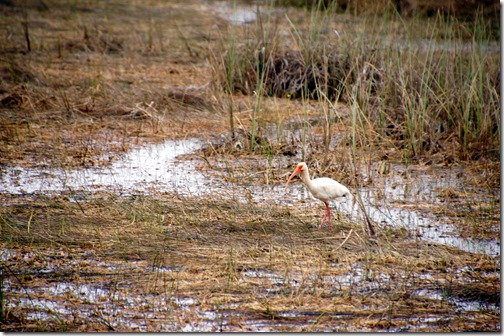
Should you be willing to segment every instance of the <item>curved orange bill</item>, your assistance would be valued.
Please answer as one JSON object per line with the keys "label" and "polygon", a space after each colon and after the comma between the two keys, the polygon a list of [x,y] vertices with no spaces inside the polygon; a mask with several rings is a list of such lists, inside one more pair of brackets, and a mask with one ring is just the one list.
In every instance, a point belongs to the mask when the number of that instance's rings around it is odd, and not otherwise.
{"label": "curved orange bill", "polygon": [[301,172],[302,169],[301,166],[297,166],[294,171],[290,176],[287,181],[285,186],[286,188],[292,178],[294,177]]}

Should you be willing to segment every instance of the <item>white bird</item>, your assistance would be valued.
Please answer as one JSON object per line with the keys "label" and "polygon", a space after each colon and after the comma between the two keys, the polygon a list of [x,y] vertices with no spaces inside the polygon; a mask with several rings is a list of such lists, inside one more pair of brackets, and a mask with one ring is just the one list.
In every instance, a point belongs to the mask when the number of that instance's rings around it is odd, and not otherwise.
{"label": "white bird", "polygon": [[318,178],[311,180],[306,162],[299,162],[294,171],[287,180],[286,187],[294,176],[300,174],[300,177],[304,184],[314,197],[324,202],[326,209],[320,225],[322,227],[325,219],[327,218],[330,226],[332,226],[330,212],[329,201],[339,198],[350,196],[350,192],[347,187],[330,178],[324,177]]}

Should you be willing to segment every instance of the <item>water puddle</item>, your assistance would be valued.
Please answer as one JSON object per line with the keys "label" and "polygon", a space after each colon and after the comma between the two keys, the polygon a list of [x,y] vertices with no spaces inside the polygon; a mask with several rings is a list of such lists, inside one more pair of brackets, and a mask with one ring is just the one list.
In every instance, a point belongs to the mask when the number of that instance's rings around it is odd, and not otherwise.
{"label": "water puddle", "polygon": [[[244,331],[277,331],[294,326],[311,330],[321,316],[332,318],[330,325],[316,325],[317,330],[330,332],[337,328],[336,320],[347,321],[340,326],[342,331],[363,331],[362,327],[354,330],[349,322],[355,317],[353,313],[284,310],[271,312],[271,316],[251,313],[241,310],[239,301],[222,304],[204,304],[197,299],[176,295],[170,283],[180,269],[168,267],[152,268],[148,262],[106,262],[93,259],[93,252],[79,252],[79,256],[87,256],[86,263],[90,269],[105,273],[98,277],[81,274],[79,278],[69,281],[62,277],[35,277],[29,286],[19,284],[17,277],[7,277],[2,285],[11,298],[5,302],[7,310],[24,311],[26,320],[41,321],[73,321],[77,319],[87,324],[105,325],[112,331],[165,332],[181,331],[189,332]],[[447,297],[436,285],[430,274],[405,274],[404,283],[396,286],[396,279],[388,274],[368,274],[363,264],[351,265],[347,273],[339,275],[321,275],[293,271],[283,274],[268,269],[248,269],[241,271],[237,281],[253,282],[263,289],[257,293],[264,298],[307,290],[331,290],[337,296],[349,291],[372,295],[378,291],[392,287],[407,285],[417,289],[412,291],[411,295],[434,301],[452,303],[458,313],[483,311],[498,312],[501,305]],[[20,258],[28,262],[38,259],[38,254],[5,249],[0,257],[2,261]],[[408,323],[414,320],[415,328],[434,326],[440,317],[426,317],[418,316],[401,320]],[[160,290],[152,291],[152,286],[144,280],[154,273],[166,275],[167,282],[160,286]],[[72,258],[58,266],[44,265],[55,273],[61,273],[76,267]],[[53,258],[70,257],[63,251],[55,252]],[[394,331],[381,327],[374,327],[371,331]],[[427,287],[418,286],[420,281],[434,284]],[[462,275],[468,270],[460,269],[456,274]],[[48,253],[47,259],[52,259]],[[495,276],[490,273],[486,276]]]}
{"label": "water puddle", "polygon": [[[453,246],[465,251],[473,253],[481,253],[493,256],[500,256],[500,240],[478,240],[461,238],[457,229],[451,224],[449,218],[420,210],[423,206],[426,210],[431,205],[439,205],[449,207],[449,204],[442,204],[445,200],[437,196],[440,191],[448,189],[460,190],[463,183],[457,168],[437,169],[433,172],[427,173],[421,170],[408,169],[400,165],[391,165],[390,169],[394,173],[387,176],[373,176],[375,187],[364,187],[359,190],[364,207],[370,218],[381,227],[402,228],[408,230],[415,239]],[[291,206],[320,206],[320,202],[312,197],[301,184],[289,186],[289,194],[297,193],[297,199]],[[333,206],[341,213],[347,214],[351,218],[364,221],[363,215],[357,204],[348,199],[343,202],[333,202]],[[476,202],[489,201],[471,195],[471,199]],[[371,170],[378,171],[377,164],[373,164]],[[409,204],[421,206],[413,208]],[[305,200],[305,204],[300,202]]]}
{"label": "water puddle", "polygon": [[[66,191],[112,191],[122,195],[138,192],[151,193],[166,191],[173,192],[185,196],[198,196],[211,194],[215,196],[226,197],[245,202],[253,201],[259,203],[271,202],[280,205],[323,209],[321,202],[313,198],[301,183],[292,183],[286,191],[284,184],[266,186],[235,184],[226,182],[222,179],[208,176],[197,169],[197,163],[193,160],[178,160],[179,155],[189,154],[205,146],[205,141],[192,138],[183,140],[171,140],[134,149],[123,158],[107,168],[93,168],[68,170],[60,169],[34,169],[18,167],[6,167],[0,176],[0,193],[24,194]],[[437,196],[438,191],[447,188],[459,189],[463,185],[458,168],[444,169],[428,174],[420,169],[414,170],[398,165],[391,165],[390,169],[393,173],[386,176],[373,176],[373,187],[362,188],[360,192],[364,206],[371,219],[381,227],[405,228],[417,239],[453,246],[472,253],[482,253],[492,256],[500,256],[500,242],[496,240],[477,240],[460,238],[457,229],[444,218],[406,206],[408,202],[427,205],[442,202]],[[349,200],[343,202],[333,202],[332,207],[341,213],[355,220],[363,220],[362,213],[356,203]],[[378,165],[374,163],[369,171],[376,171]],[[367,175],[364,169],[361,174]]]}
{"label": "water puddle", "polygon": [[[267,270],[249,270],[242,272],[242,276],[246,279],[257,279],[269,281],[275,287],[286,287],[299,288],[301,284],[310,288],[324,289],[318,285],[331,288],[335,291],[347,290],[351,288],[364,294],[382,290],[384,288],[393,288],[397,280],[389,274],[369,274],[362,265],[354,265],[347,273],[340,275],[327,275],[321,276],[315,275],[305,276],[289,274],[288,279],[281,275]],[[500,300],[497,302],[485,302],[476,300],[456,298],[432,286],[411,291],[411,295],[420,297],[436,301],[445,301],[454,305],[457,312],[461,313],[466,312],[489,311],[500,312]],[[428,283],[436,284],[430,273],[422,274],[413,273],[405,276],[404,280],[413,287],[420,281],[424,280]],[[306,312],[284,312],[282,316],[298,317],[306,315]],[[404,282],[401,286],[405,286]]]}
{"label": "water puddle", "polygon": [[435,289],[431,289],[426,288],[412,291],[412,295],[430,299],[435,300],[445,300],[455,305],[455,310],[460,313],[468,312],[487,311],[500,312],[500,304],[479,301],[473,300],[463,300],[447,296],[441,290]]}
{"label": "water puddle", "polygon": [[237,25],[244,25],[252,23],[256,21],[257,17],[257,7],[249,5],[224,2],[217,2],[207,5],[203,5],[201,9],[206,12],[210,11],[222,19],[228,21],[232,24]]}
{"label": "water puddle", "polygon": [[160,190],[173,190],[183,195],[191,195],[202,189],[206,182],[205,176],[195,169],[195,165],[190,161],[179,161],[175,158],[180,155],[193,152],[204,145],[204,141],[196,139],[187,139],[178,141],[168,140],[162,143],[154,144],[132,150],[122,160],[115,162],[110,168],[93,168],[66,170],[62,169],[29,169],[18,167],[5,167],[0,177],[0,192],[15,194],[25,194],[71,190],[100,191],[108,190],[123,194],[127,194],[136,191],[145,191],[151,189]]}
{"label": "water puddle", "polygon": [[[134,295],[132,287],[125,291],[117,291],[113,289],[101,288],[100,285],[78,284],[59,282],[51,285],[40,287],[35,290],[26,287],[24,293],[25,297],[20,298],[17,302],[10,302],[9,309],[27,309],[32,311],[25,316],[30,320],[49,320],[56,317],[61,320],[71,319],[77,314],[80,319],[102,323],[106,324],[116,331],[126,330],[139,331],[193,331],[206,332],[218,330],[218,321],[213,312],[207,312],[199,309],[197,300],[175,297],[167,295]],[[147,323],[148,319],[156,320],[156,330],[152,330]],[[177,315],[183,320],[192,322],[181,323],[170,317]],[[16,291],[7,284],[5,290]]]}

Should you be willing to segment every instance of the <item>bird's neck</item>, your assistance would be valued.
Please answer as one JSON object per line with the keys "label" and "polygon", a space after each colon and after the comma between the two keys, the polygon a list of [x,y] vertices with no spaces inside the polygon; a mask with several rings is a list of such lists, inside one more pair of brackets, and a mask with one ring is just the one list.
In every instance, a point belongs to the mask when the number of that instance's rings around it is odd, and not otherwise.
{"label": "bird's neck", "polygon": [[307,185],[311,184],[310,174],[309,174],[308,170],[304,169],[303,171],[302,169],[300,176],[303,182]]}

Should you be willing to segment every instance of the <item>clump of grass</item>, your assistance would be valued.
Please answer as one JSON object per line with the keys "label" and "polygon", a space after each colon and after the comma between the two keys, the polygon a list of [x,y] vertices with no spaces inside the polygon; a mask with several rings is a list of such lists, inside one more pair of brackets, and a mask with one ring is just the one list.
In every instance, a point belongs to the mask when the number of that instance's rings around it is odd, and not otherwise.
{"label": "clump of grass", "polygon": [[442,161],[454,155],[460,159],[477,159],[483,156],[497,158],[500,133],[499,55],[489,23],[481,16],[477,16],[472,27],[453,18],[440,15],[427,19],[416,17],[405,19],[397,15],[392,7],[382,16],[365,16],[352,25],[336,29],[337,15],[329,9],[322,14],[314,8],[307,13],[312,17],[307,26],[287,16],[288,33],[281,36],[275,20],[275,25],[258,24],[256,30],[243,30],[239,39],[246,42],[238,45],[235,31],[229,45],[222,44],[222,54],[233,53],[233,63],[214,61],[213,71],[217,84],[221,83],[229,93],[261,94],[280,97],[316,99],[322,104],[337,101],[349,103],[352,107],[352,140],[354,147],[379,146],[385,144],[401,148],[406,161],[434,155],[435,160]]}
{"label": "clump of grass", "polygon": [[260,94],[285,98],[321,98],[320,92],[324,92],[329,98],[334,98],[338,84],[343,78],[343,70],[349,67],[347,63],[341,63],[338,55],[329,51],[321,52],[323,42],[320,36],[321,28],[330,17],[326,15],[318,15],[319,11],[313,11],[311,17],[312,26],[306,36],[287,18],[286,24],[290,25],[289,32],[290,38],[281,37],[286,33],[279,30],[280,19],[268,16],[269,20],[260,20],[254,29],[239,29],[233,26],[229,35],[224,35],[221,42],[219,52],[211,56],[214,83],[229,93]]}

